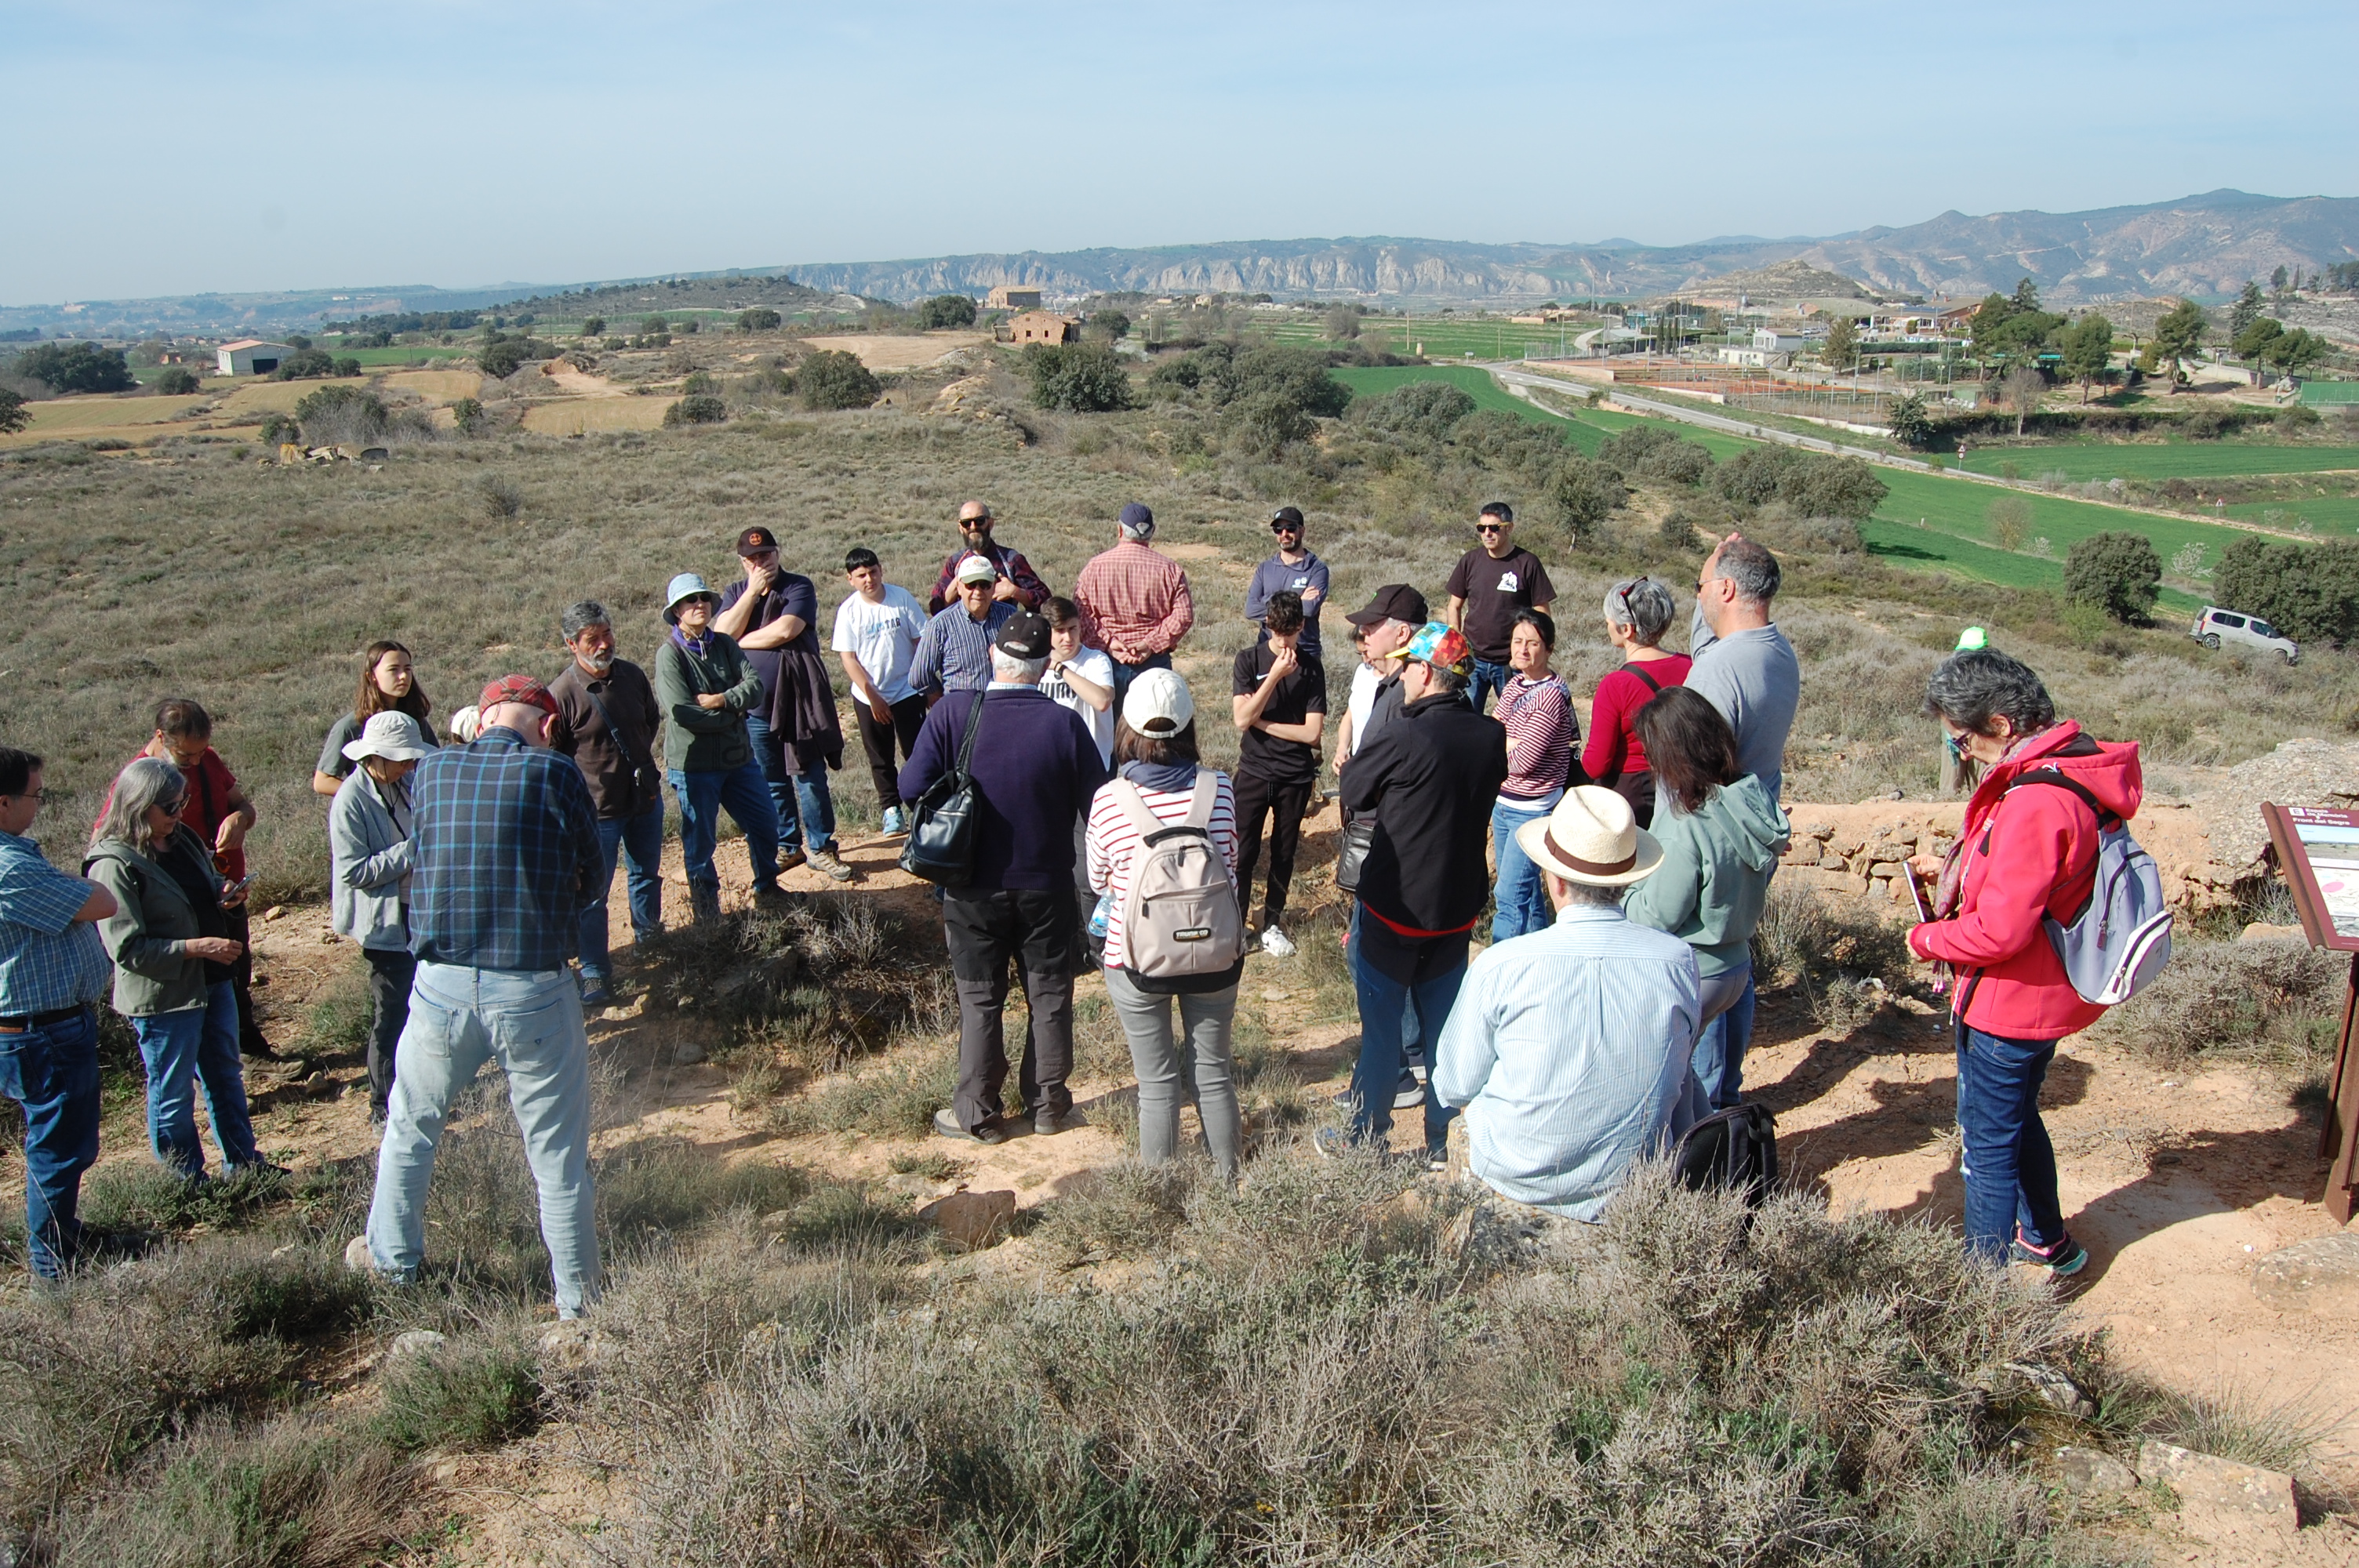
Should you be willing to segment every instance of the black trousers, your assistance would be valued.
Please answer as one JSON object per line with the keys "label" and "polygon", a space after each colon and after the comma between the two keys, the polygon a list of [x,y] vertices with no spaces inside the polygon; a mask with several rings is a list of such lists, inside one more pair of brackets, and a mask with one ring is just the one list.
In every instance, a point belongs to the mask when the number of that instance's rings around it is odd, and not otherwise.
{"label": "black trousers", "polygon": [[1316,782],[1275,783],[1241,767],[1233,780],[1239,838],[1237,890],[1244,911],[1250,921],[1254,878],[1263,845],[1265,817],[1268,827],[1269,864],[1263,918],[1254,929],[1277,925],[1285,910],[1299,845],[1301,825]]}
{"label": "black trousers", "polygon": [[877,796],[880,812],[899,804],[894,751],[897,741],[901,759],[907,762],[913,751],[928,711],[925,697],[915,694],[890,706],[891,723],[876,721],[868,705],[853,700],[853,712]]}
{"label": "black trousers", "polygon": [[960,1007],[959,1082],[953,1104],[957,1119],[971,1133],[998,1121],[1003,1114],[1002,1093],[1007,1071],[1003,1016],[1012,965],[1016,965],[1031,1021],[1018,1077],[1026,1114],[1047,1108],[1060,1117],[1072,1108],[1067,1081],[1072,1064],[1072,1015],[1078,909],[1073,888],[1049,890],[946,890],[942,902],[945,933]]}
{"label": "black trousers", "polygon": [[241,944],[242,953],[231,968],[231,981],[235,998],[240,1033],[240,1054],[266,1058],[272,1055],[272,1047],[259,1028],[251,994],[253,969],[250,909],[243,903],[223,913],[226,923],[225,936]]}
{"label": "black trousers", "polygon": [[411,990],[418,959],[407,950],[363,950],[370,967],[371,1021],[365,1053],[372,1109],[380,1120],[385,1117],[395,1077],[397,1047],[408,1015]]}

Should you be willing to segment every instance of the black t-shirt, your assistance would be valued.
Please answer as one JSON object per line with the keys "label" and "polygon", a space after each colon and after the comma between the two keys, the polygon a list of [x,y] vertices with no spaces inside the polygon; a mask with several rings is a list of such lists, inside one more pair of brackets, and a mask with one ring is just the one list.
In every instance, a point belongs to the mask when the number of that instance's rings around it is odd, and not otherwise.
{"label": "black t-shirt", "polygon": [[[1239,770],[1275,783],[1305,783],[1316,778],[1320,759],[1319,748],[1304,742],[1284,741],[1256,728],[1241,735]],[[1281,680],[1260,717],[1266,722],[1293,725],[1305,722],[1309,714],[1327,712],[1326,672],[1317,658],[1299,654],[1298,668]],[[1271,645],[1264,642],[1236,654],[1233,668],[1233,696],[1252,697],[1268,677],[1277,654]]]}
{"label": "black t-shirt", "polygon": [[1497,560],[1479,546],[1467,552],[1455,568],[1446,587],[1450,597],[1464,600],[1463,631],[1475,655],[1489,663],[1504,663],[1507,658],[1514,617],[1519,611],[1555,600],[1556,593],[1539,559],[1527,549],[1517,548]]}
{"label": "black t-shirt", "polygon": [[[230,934],[229,921],[212,881],[209,860],[201,862],[198,857],[203,853],[193,832],[184,828],[176,834],[158,858],[158,862],[172,878],[194,909],[201,937],[227,937]],[[208,986],[234,979],[234,967],[204,960]]]}

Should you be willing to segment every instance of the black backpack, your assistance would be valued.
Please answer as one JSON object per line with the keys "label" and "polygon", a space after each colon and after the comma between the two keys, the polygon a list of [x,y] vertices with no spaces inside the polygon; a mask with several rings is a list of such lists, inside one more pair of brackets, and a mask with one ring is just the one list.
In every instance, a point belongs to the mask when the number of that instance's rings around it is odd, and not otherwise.
{"label": "black backpack", "polygon": [[1718,1189],[1741,1191],[1749,1206],[1758,1207],[1777,1178],[1777,1162],[1774,1116],[1759,1103],[1745,1103],[1701,1119],[1680,1140],[1673,1156],[1676,1174],[1682,1184],[1692,1190]]}

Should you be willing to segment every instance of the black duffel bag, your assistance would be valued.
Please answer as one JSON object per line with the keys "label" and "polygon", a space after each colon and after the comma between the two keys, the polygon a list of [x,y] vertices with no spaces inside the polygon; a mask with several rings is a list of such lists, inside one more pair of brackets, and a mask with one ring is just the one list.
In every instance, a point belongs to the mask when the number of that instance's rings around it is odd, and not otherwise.
{"label": "black duffel bag", "polygon": [[937,778],[912,805],[912,821],[897,864],[912,876],[946,887],[966,886],[973,879],[975,823],[979,802],[971,770],[971,761],[986,697],[978,690],[965,727],[956,763],[951,771]]}

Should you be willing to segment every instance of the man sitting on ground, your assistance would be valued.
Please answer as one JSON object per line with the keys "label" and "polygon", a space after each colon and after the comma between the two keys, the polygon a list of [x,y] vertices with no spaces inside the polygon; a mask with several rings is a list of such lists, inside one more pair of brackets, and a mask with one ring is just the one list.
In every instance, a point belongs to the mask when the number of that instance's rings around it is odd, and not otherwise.
{"label": "man sitting on ground", "polygon": [[1517,845],[1543,871],[1558,914],[1554,926],[1495,944],[1471,964],[1439,1043],[1430,1087],[1442,1106],[1462,1107],[1465,1157],[1473,1173],[1505,1197],[1560,1217],[1593,1222],[1636,1158],[1659,1149],[1690,1125],[1701,1099],[1689,1072],[1699,1010],[1696,962],[1686,943],[1627,921],[1619,907],[1625,889],[1657,871],[1663,853],[1618,794],[1598,786],[1571,788],[1549,816],[1517,828]]}

